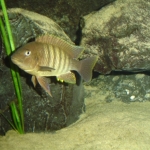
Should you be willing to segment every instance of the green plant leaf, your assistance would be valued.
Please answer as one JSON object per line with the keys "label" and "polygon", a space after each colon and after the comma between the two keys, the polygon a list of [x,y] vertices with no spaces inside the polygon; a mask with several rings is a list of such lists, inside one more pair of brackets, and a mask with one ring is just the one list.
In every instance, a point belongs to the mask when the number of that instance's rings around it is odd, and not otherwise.
{"label": "green plant leaf", "polygon": [[[12,111],[12,115],[14,123],[16,128],[20,133],[24,133],[24,118],[22,104],[22,92],[21,88],[20,77],[18,71],[18,69],[14,64],[10,63],[11,68],[11,72],[15,89],[16,96],[18,100],[19,108],[19,115],[17,109],[15,105],[15,104],[10,105]],[[0,29],[3,41],[5,46],[6,52],[6,53],[9,57],[10,55],[15,49],[15,45],[14,43],[12,34],[11,29],[7,12],[6,6],[4,0],[0,0],[0,4],[2,8],[2,10],[4,17],[4,23],[3,22],[2,18],[0,16]],[[6,29],[5,31],[5,27],[6,25]]]}

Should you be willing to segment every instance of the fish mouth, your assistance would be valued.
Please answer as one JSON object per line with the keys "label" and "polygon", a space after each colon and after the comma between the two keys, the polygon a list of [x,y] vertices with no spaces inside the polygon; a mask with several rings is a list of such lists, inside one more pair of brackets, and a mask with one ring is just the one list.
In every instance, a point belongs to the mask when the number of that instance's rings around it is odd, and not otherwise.
{"label": "fish mouth", "polygon": [[15,65],[18,60],[15,58],[11,57],[11,60]]}
{"label": "fish mouth", "polygon": [[11,57],[11,61],[21,69],[25,71],[26,72],[31,72],[32,70],[33,69],[29,69],[28,65],[24,64],[22,59],[22,62],[21,59],[18,59],[12,56]]}
{"label": "fish mouth", "polygon": [[12,56],[11,59],[12,62],[20,68],[24,67],[23,63],[19,60],[21,59],[18,59]]}
{"label": "fish mouth", "polygon": [[11,60],[14,64],[18,64],[19,62],[20,61],[12,56],[11,59]]}
{"label": "fish mouth", "polygon": [[16,62],[18,60],[12,56],[11,57],[12,62]]}

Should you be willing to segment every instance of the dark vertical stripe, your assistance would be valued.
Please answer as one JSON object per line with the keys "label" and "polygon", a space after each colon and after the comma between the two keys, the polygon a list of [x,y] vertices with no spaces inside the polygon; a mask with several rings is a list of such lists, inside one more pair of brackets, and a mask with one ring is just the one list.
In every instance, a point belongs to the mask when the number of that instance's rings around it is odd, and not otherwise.
{"label": "dark vertical stripe", "polygon": [[53,54],[52,45],[46,44],[47,45],[46,49],[47,47],[47,66],[52,67],[53,67]]}
{"label": "dark vertical stripe", "polygon": [[59,48],[57,47],[55,47],[56,57],[56,62],[55,60],[57,70],[59,70],[60,64],[60,55]]}
{"label": "dark vertical stripe", "polygon": [[52,67],[56,69],[55,63],[56,59],[56,54],[55,47],[52,45],[53,59],[52,57],[53,60]]}
{"label": "dark vertical stripe", "polygon": [[69,55],[66,55],[66,59],[65,68],[64,68],[66,72],[69,70],[70,70],[69,67],[70,60],[68,56]]}
{"label": "dark vertical stripe", "polygon": [[65,72],[66,60],[67,59],[66,54],[63,50],[62,53],[63,51],[63,61],[64,59],[63,64],[62,72]]}
{"label": "dark vertical stripe", "polygon": [[49,66],[49,56],[50,58],[49,51],[49,46],[50,45],[46,44],[46,50],[45,48],[46,52],[46,66]]}
{"label": "dark vertical stripe", "polygon": [[65,59],[65,54],[63,50],[60,50],[61,60],[61,64],[60,62],[61,66],[60,64],[60,70],[58,70],[62,73],[63,73],[65,65],[65,61],[66,57]]}
{"label": "dark vertical stripe", "polygon": [[43,60],[41,65],[44,66],[48,65],[46,64],[47,56],[47,48],[46,44],[43,44],[43,48],[44,48],[42,52],[43,54],[42,53],[43,57]]}

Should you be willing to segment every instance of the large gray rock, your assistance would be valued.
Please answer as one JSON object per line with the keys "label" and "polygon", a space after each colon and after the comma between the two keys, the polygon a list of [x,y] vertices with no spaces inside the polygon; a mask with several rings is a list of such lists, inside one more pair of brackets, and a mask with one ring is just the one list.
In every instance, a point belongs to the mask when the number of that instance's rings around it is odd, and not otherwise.
{"label": "large gray rock", "polygon": [[47,17],[33,12],[18,8],[13,9],[13,8],[8,10],[10,22],[15,44],[16,47],[18,47],[26,43],[30,40],[32,40],[39,35],[46,34],[52,34],[61,38],[71,43],[73,43],[72,42],[68,36],[65,33],[60,26],[51,19]]}
{"label": "large gray rock", "polygon": [[[106,102],[108,102],[108,103],[119,99],[121,101],[125,103],[137,102],[141,102],[150,101],[150,87],[149,82],[150,84],[150,78],[149,74],[145,73],[136,73],[131,74],[123,72],[124,73],[117,73],[119,74],[113,73],[110,75],[102,75],[97,78],[93,79],[91,83],[90,84],[92,90],[95,94],[93,95],[93,93],[88,90],[85,90],[86,96],[84,97],[90,97],[94,96],[96,94],[99,95],[99,97],[105,97]],[[87,85],[89,84],[85,84]],[[87,87],[89,86],[85,86]]]}
{"label": "large gray rock", "polygon": [[[113,3],[105,7],[98,11],[89,14],[83,17],[81,21],[82,32],[82,36],[81,45],[87,47],[87,51],[84,52],[84,57],[96,55],[100,56],[99,57],[99,63],[95,66],[95,70],[103,74],[110,74],[108,75],[102,75],[92,81],[90,84],[97,95],[102,96],[106,96],[106,101],[109,102],[116,100],[118,97],[122,101],[127,103],[136,101],[140,102],[149,101],[150,99],[150,95],[149,84],[150,80],[149,76],[150,64],[150,7],[150,1],[144,0],[118,0]],[[86,91],[86,96],[92,96],[90,91]],[[136,72],[142,72],[142,73],[136,75]],[[143,72],[143,71],[147,70],[147,72]]]}
{"label": "large gray rock", "polygon": [[31,11],[33,11],[48,17],[52,19],[58,24],[61,26],[61,27],[73,41],[75,41],[77,37],[76,34],[76,33],[78,29],[79,21],[81,16],[86,15],[95,10],[97,10],[115,0],[83,0],[85,1],[77,0],[42,0],[42,3],[41,0],[31,0],[17,1],[7,0],[6,3],[7,7],[10,8],[22,8]]}
{"label": "large gray rock", "polygon": [[[81,113],[84,111],[84,91],[82,83],[78,85],[74,85],[65,83],[61,83],[57,82],[55,78],[51,80],[51,90],[53,97],[48,96],[40,87],[33,88],[31,81],[31,76],[27,74],[21,70],[19,70],[21,75],[21,79],[23,98],[23,107],[25,118],[25,131],[27,132],[48,131],[60,129],[76,121]],[[33,40],[37,36],[46,33],[53,34],[60,37],[69,42],[72,42],[69,38],[59,26],[52,20],[44,16],[31,12],[21,9],[10,9],[9,12],[9,16],[10,22],[12,29],[14,40],[16,47],[18,47],[28,42]],[[8,66],[7,58],[4,64],[4,63],[2,58],[6,56],[3,48],[0,59],[0,108],[3,113],[7,119],[11,120],[10,118],[10,114],[9,110],[7,106],[9,102],[14,101],[16,102],[15,94],[9,68],[4,65],[7,64]],[[0,121],[0,134],[5,133],[10,127],[7,121],[2,117]]]}
{"label": "large gray rock", "polygon": [[88,15],[84,16],[81,22],[82,32],[83,36],[82,37],[81,45],[88,47],[86,52],[85,50],[85,57],[92,55],[99,55],[99,64],[94,68],[99,72],[104,74],[109,73],[113,70],[118,71],[118,70],[133,71],[137,71],[150,70],[150,10],[150,2],[146,0],[118,0],[98,11],[91,13]]}

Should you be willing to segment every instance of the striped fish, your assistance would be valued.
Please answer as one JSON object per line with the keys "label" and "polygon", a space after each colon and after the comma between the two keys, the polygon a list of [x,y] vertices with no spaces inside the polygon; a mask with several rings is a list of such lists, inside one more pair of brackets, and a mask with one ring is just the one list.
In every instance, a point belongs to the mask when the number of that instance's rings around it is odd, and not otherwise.
{"label": "striped fish", "polygon": [[32,81],[35,87],[36,85],[37,81],[49,95],[52,96],[48,82],[46,76],[56,76],[59,80],[74,84],[76,83],[76,79],[75,74],[71,71],[77,71],[86,82],[91,80],[92,76],[92,70],[98,58],[96,57],[92,57],[79,61],[78,59],[84,50],[84,48],[79,46],[75,46],[74,44],[71,44],[63,40],[58,37],[51,35],[44,35],[39,37],[33,42],[31,42],[26,44],[22,47],[17,50],[11,57],[12,62],[18,66],[20,68],[26,72],[32,75]]}

